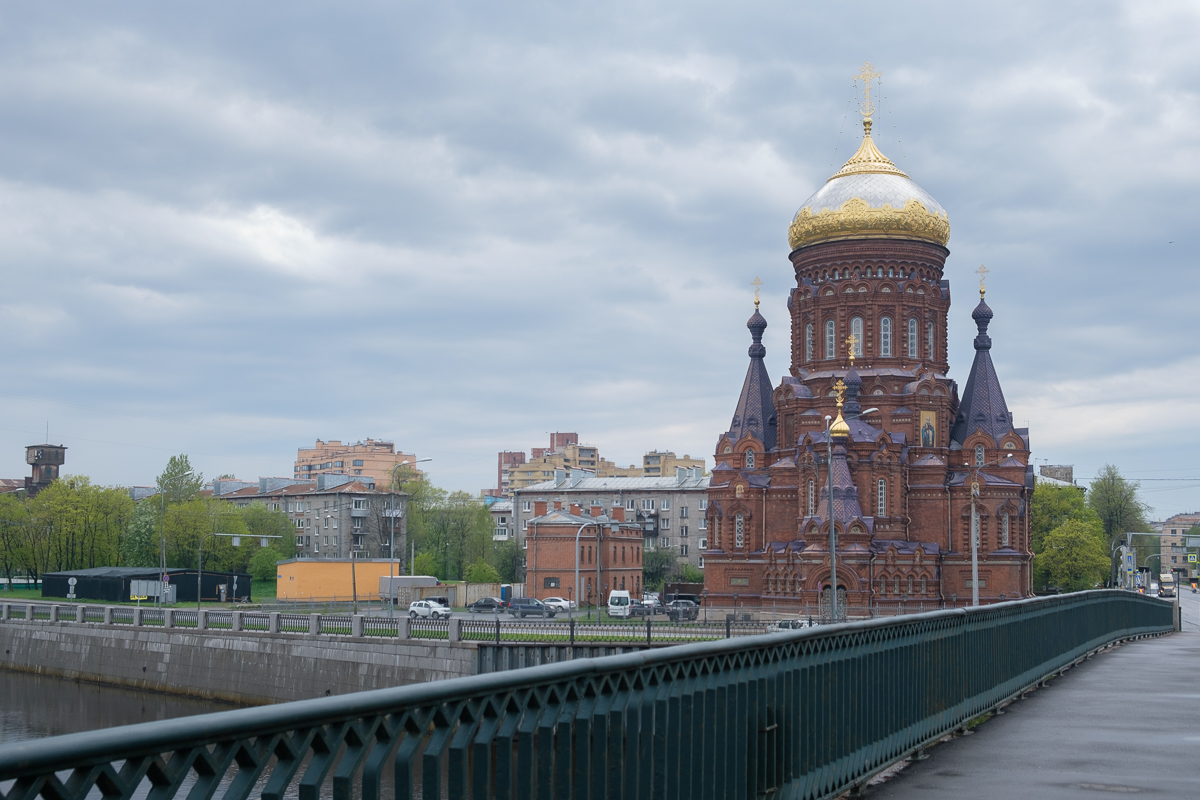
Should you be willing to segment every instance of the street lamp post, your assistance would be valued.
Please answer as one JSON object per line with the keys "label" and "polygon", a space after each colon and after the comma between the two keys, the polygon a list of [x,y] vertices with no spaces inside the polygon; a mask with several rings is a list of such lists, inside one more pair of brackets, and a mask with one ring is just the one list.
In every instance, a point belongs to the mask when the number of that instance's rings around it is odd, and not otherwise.
{"label": "street lamp post", "polygon": [[[160,494],[160,572],[158,576],[159,590],[156,605],[161,608],[164,583],[164,579],[166,575],[165,526],[165,502],[166,486],[165,482],[159,486]],[[194,476],[194,471],[190,470],[175,477],[174,481]]]}
{"label": "street lamp post", "polygon": [[837,623],[837,589],[836,566],[836,515],[834,497],[834,483],[832,453],[832,437],[831,433],[832,419],[831,415],[826,415],[827,463],[829,481],[828,504],[830,527],[831,596],[831,622]]}
{"label": "street lamp post", "polygon": [[[582,597],[578,590],[579,582],[579,545],[580,537],[584,529],[593,524],[589,522],[579,526],[575,539],[575,562],[574,579],[575,593],[578,597]],[[574,618],[569,607],[569,609],[569,617]]]}
{"label": "street lamp post", "polygon": [[[394,560],[395,508],[394,500],[397,486],[395,471],[403,466],[433,461],[432,457],[400,463],[394,466],[391,472],[391,506],[389,510],[390,530],[389,555],[389,582],[388,586],[389,598],[389,619],[394,616],[394,591],[393,583],[395,558]],[[405,522],[402,526],[402,533],[406,533],[406,516]]]}

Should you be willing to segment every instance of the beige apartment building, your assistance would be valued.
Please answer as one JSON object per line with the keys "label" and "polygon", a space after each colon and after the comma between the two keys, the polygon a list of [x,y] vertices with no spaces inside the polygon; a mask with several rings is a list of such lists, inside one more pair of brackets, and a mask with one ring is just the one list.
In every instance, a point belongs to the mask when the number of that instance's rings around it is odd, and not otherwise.
{"label": "beige apartment building", "polygon": [[699,468],[703,472],[706,460],[702,458],[693,459],[688,454],[679,459],[673,451],[651,451],[645,454],[640,467],[633,464],[623,468],[600,456],[597,446],[579,443],[578,433],[551,433],[550,448],[532,448],[530,460],[526,463],[523,452],[505,451],[498,454],[498,484],[496,490],[486,490],[487,494],[500,497],[509,496],[517,490],[553,479],[556,470],[586,470],[596,477],[631,478],[674,476],[677,468],[688,470]]}
{"label": "beige apartment building", "polygon": [[[1185,535],[1189,529],[1200,524],[1200,513],[1186,513],[1173,516],[1163,522],[1160,539],[1161,551],[1161,558],[1164,568],[1175,570],[1187,570],[1188,577],[1195,577],[1197,573],[1196,564],[1188,562],[1188,551]],[[1197,548],[1191,548],[1192,553],[1198,552]]]}
{"label": "beige apartment building", "polygon": [[358,478],[372,478],[379,488],[390,488],[393,472],[397,466],[414,463],[417,459],[416,455],[403,453],[396,450],[393,442],[369,439],[351,444],[344,444],[339,440],[322,441],[317,439],[314,448],[299,448],[294,467],[293,478],[297,480],[310,480],[321,474],[346,475]]}
{"label": "beige apartment building", "polygon": [[699,468],[703,471],[706,462],[703,458],[695,459],[685,454],[682,458],[676,457],[675,453],[670,451],[650,451],[643,456],[643,464],[641,477],[673,476],[677,467],[688,470]]}

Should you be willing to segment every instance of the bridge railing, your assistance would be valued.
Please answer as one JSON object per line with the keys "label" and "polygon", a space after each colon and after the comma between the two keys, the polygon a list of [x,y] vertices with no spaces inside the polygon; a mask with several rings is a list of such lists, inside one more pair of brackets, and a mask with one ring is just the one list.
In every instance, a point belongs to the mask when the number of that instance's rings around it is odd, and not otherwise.
{"label": "bridge railing", "polygon": [[1164,601],[1122,591],[1097,591],[995,605],[704,642],[438,682],[157,722],[0,746],[0,800],[83,800],[94,788],[107,797],[211,796],[217,789],[228,799],[326,796],[380,800],[385,785],[403,798],[618,797],[706,798],[779,796],[826,799],[863,783],[877,772],[1113,642],[1173,630],[1173,607]]}

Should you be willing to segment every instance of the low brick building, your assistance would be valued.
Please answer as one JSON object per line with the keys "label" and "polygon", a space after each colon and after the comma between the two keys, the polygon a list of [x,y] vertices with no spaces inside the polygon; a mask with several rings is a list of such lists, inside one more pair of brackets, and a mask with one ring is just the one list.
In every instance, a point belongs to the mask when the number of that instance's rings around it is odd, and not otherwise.
{"label": "low brick building", "polygon": [[[635,598],[641,595],[643,538],[641,525],[624,521],[624,509],[613,509],[613,517],[605,516],[600,506],[589,508],[590,516],[585,516],[579,505],[571,505],[569,510],[548,509],[545,501],[538,501],[536,515],[530,520],[525,534],[526,554],[526,594],[539,599],[555,596],[578,600],[582,595],[583,605],[605,604],[611,590],[628,590]],[[579,571],[579,592],[575,583],[575,570],[577,563]],[[576,541],[580,550],[576,561]]]}

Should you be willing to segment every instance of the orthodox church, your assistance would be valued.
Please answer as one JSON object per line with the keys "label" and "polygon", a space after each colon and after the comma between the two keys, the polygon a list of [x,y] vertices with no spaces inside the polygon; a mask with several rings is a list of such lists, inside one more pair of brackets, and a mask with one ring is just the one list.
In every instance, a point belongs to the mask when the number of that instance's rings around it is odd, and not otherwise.
{"label": "orthodox church", "polygon": [[[962,395],[949,374],[947,350],[950,282],[944,277],[950,228],[946,210],[878,149],[871,138],[870,69],[867,65],[863,139],[857,151],[797,212],[788,231],[795,281],[787,305],[791,328],[790,369],[776,387],[767,373],[762,337],[767,325],[757,300],[747,326],[751,333],[750,363],[729,430],[718,438],[706,512],[705,586],[710,604],[812,609],[831,603],[835,585],[839,608],[966,605],[977,588],[981,604],[1030,594],[1029,503],[1034,489],[1028,430],[1015,427],[990,356],[988,326],[993,316],[980,281],[980,300],[972,315],[977,327],[974,359]],[[977,551],[973,579],[972,537]]]}

